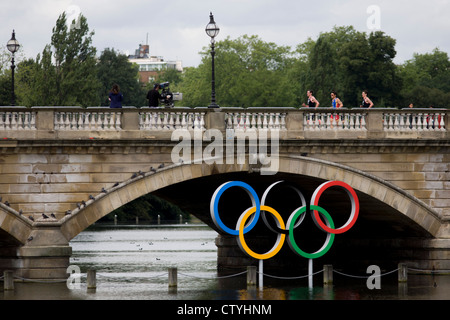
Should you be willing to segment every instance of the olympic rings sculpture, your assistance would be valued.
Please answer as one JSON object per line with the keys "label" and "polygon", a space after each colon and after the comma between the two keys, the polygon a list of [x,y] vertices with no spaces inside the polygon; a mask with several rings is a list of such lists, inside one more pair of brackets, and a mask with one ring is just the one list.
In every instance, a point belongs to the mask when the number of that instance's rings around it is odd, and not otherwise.
{"label": "olympic rings sculpture", "polygon": [[[239,181],[231,181],[223,184],[216,189],[212,197],[210,204],[210,211],[213,222],[219,229],[231,235],[237,236],[239,246],[245,253],[251,257],[261,260],[269,259],[276,255],[281,249],[286,239],[292,251],[303,257],[310,259],[319,258],[329,251],[333,243],[336,234],[341,234],[351,229],[358,217],[359,213],[359,200],[354,190],[346,183],[339,181],[329,181],[321,184],[313,193],[308,207],[303,195],[296,187],[289,185],[296,193],[299,197],[302,205],[293,211],[285,224],[280,214],[273,208],[265,204],[268,195],[271,190],[283,181],[275,182],[266,189],[260,201],[258,196],[253,188],[246,183]],[[220,218],[218,208],[220,198],[225,191],[233,187],[238,187],[246,191],[252,202],[252,206],[244,211],[238,219],[235,229],[231,229],[224,224]],[[326,210],[318,205],[320,197],[327,189],[333,187],[338,187],[344,190],[350,198],[351,204],[351,208],[350,217],[344,225],[338,228],[335,227],[332,217]],[[328,234],[322,247],[317,251],[313,253],[308,253],[302,250],[295,241],[294,234],[294,229],[298,227],[303,221],[306,215],[307,211],[312,211],[311,215],[317,227]],[[260,217],[262,217],[265,224],[270,230],[278,234],[277,239],[273,247],[265,253],[261,254],[255,252],[250,249],[246,243],[244,235],[254,228]],[[275,217],[276,227],[272,227],[268,222],[266,217],[266,213],[270,213]],[[326,223],[322,222],[321,215],[326,221]]]}

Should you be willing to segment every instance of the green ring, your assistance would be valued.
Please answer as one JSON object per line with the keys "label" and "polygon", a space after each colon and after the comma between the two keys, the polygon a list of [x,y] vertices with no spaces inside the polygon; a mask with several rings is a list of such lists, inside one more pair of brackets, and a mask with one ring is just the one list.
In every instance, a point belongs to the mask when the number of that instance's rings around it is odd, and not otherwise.
{"label": "green ring", "polygon": [[[296,211],[288,227],[289,229],[289,236],[288,241],[291,248],[301,256],[310,259],[318,258],[324,255],[331,247],[334,241],[335,234],[328,233],[326,242],[317,252],[313,253],[307,253],[300,249],[296,243],[294,237],[293,230],[294,230],[293,226],[298,217],[306,211],[306,207],[304,206]],[[324,208],[314,205],[310,205],[310,210],[316,210],[323,214],[329,223],[331,228],[334,228],[334,224],[332,219],[330,215]]]}

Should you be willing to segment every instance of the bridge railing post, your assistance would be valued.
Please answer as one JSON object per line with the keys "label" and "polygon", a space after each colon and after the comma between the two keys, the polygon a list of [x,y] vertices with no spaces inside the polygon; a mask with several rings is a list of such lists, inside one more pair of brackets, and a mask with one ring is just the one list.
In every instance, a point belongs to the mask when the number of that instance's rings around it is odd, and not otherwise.
{"label": "bridge railing post", "polygon": [[139,119],[138,114],[139,116],[139,111],[135,108],[128,107],[130,108],[123,108],[119,110],[122,112],[122,118],[121,122],[123,131],[124,130],[139,130]]}
{"label": "bridge railing post", "polygon": [[168,268],[168,279],[169,285],[168,283],[169,288],[172,288],[177,287],[178,283],[177,276],[177,268],[175,267],[172,267]]}
{"label": "bridge railing post", "polygon": [[46,108],[33,107],[32,109],[36,108],[36,129],[38,130],[53,131],[54,129],[54,113],[55,115],[54,109]]}
{"label": "bridge railing post", "polygon": [[366,119],[366,123],[368,135],[369,138],[378,138],[382,137],[383,133],[383,114],[385,111],[385,109],[375,108],[377,109],[366,110],[368,111]]}
{"label": "bridge railing post", "polygon": [[6,291],[10,290],[14,290],[14,275],[13,271],[7,270],[5,271],[4,272],[4,290]]}
{"label": "bridge railing post", "polygon": [[333,266],[331,265],[324,265],[323,281],[324,285],[332,285],[333,283]]}
{"label": "bridge railing post", "polygon": [[407,282],[408,274],[408,269],[407,264],[403,263],[399,263],[398,268],[398,281],[399,283],[403,283]]}
{"label": "bridge railing post", "polygon": [[298,136],[303,136],[304,134],[304,114],[303,110],[299,109],[301,110],[292,110],[287,112],[286,119],[286,126],[287,132],[295,138]]}
{"label": "bridge railing post", "polygon": [[247,269],[247,286],[256,286],[256,285],[257,279],[256,281],[257,270],[256,266],[248,266]]}
{"label": "bridge railing post", "polygon": [[96,270],[90,269],[87,272],[87,289],[89,290],[96,289]]}
{"label": "bridge railing post", "polygon": [[214,111],[207,112],[205,115],[205,128],[208,129],[217,129],[224,132],[226,128],[225,123],[225,112],[218,110],[214,109]]}

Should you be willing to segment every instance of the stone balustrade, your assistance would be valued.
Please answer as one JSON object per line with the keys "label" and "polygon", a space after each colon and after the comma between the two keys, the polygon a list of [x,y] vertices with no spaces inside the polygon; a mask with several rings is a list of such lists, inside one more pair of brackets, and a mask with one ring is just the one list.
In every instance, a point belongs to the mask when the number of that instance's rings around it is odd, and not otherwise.
{"label": "stone balustrade", "polygon": [[417,112],[408,111],[392,112],[383,112],[383,127],[385,131],[421,131],[425,130],[434,131],[446,131],[446,126],[444,120],[447,113],[442,110],[430,111],[429,109],[425,109],[422,111],[418,110]]}
{"label": "stone balustrade", "polygon": [[108,130],[114,131],[115,130],[121,130],[121,112],[105,111],[106,112],[92,111],[83,112],[63,111],[54,111],[54,130],[76,130],[85,131]]}
{"label": "stone balustrade", "polygon": [[365,119],[368,113],[362,112],[355,112],[352,110],[348,111],[340,112],[305,112],[303,119],[304,125],[304,129],[308,131],[318,131],[322,130],[330,131],[335,130],[366,131],[367,129]]}
{"label": "stone balustrade", "polygon": [[226,125],[226,129],[243,130],[245,131],[250,130],[262,129],[273,130],[287,130],[286,123],[286,112],[276,112],[276,110],[272,110],[275,112],[226,112],[225,117]]}
{"label": "stone balustrade", "polygon": [[170,138],[170,133],[177,129],[197,129],[204,130],[213,128],[221,130],[280,130],[281,139],[337,139],[366,138],[370,139],[395,138],[421,138],[448,139],[448,109],[399,109],[389,108],[360,109],[302,108],[298,109],[290,108],[223,108],[219,109],[197,108],[143,108],[125,107],[121,109],[112,109],[104,107],[91,107],[87,108],[75,107],[0,107],[0,135],[4,139],[78,139],[88,137],[119,139],[123,138],[134,139],[151,137],[165,139]]}
{"label": "stone balustrade", "polygon": [[36,130],[36,112],[24,111],[0,111],[0,130]]}
{"label": "stone balustrade", "polygon": [[205,130],[205,112],[179,112],[172,109],[174,111],[158,110],[144,110],[139,110],[139,130],[164,130],[187,129],[198,129]]}

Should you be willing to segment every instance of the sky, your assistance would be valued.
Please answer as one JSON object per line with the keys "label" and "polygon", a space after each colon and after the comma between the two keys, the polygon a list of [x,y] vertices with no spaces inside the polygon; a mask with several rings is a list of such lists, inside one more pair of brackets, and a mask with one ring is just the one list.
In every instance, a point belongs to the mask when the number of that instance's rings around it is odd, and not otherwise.
{"label": "sky", "polygon": [[318,0],[314,1],[294,0],[156,0],[0,0],[0,38],[3,42],[3,51],[14,29],[16,33],[16,38],[22,46],[19,57],[34,58],[51,42],[52,29],[61,13],[65,12],[71,21],[80,13],[86,17],[90,30],[95,32],[93,43],[99,54],[106,48],[113,48],[118,52],[133,54],[140,44],[150,44],[150,55],[159,56],[166,60],[182,60],[183,67],[196,66],[201,62],[200,51],[209,46],[210,40],[204,29],[209,22],[210,11],[214,14],[215,21],[221,30],[215,41],[223,40],[229,37],[234,40],[243,35],[258,35],[263,41],[293,48],[311,38],[315,40],[323,32],[329,32],[336,26],[352,26],[358,31],[369,33],[379,29],[396,40],[397,55],[394,61],[400,64],[412,58],[414,53],[425,54],[437,48],[450,54],[450,0]]}

